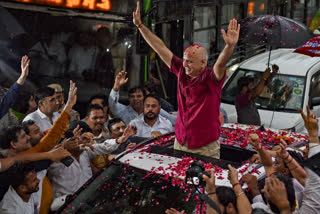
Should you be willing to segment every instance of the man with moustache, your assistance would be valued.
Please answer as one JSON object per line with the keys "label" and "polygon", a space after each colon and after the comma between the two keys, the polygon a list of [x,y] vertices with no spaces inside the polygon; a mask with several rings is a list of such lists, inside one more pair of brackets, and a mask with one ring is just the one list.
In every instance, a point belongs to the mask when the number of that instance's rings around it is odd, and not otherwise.
{"label": "man with moustache", "polygon": [[87,110],[87,115],[84,121],[85,121],[92,131],[92,133],[94,136],[93,141],[94,139],[94,143],[100,143],[109,138],[110,138],[108,131],[104,126],[105,121],[105,117],[103,107],[99,106],[101,105],[94,104],[92,105],[90,105],[88,111]]}
{"label": "man with moustache", "polygon": [[169,71],[175,74],[178,78],[177,87],[178,115],[175,127],[176,139],[174,145],[174,149],[195,153],[220,159],[220,145],[219,141],[221,125],[219,119],[219,110],[222,87],[226,77],[226,65],[233,53],[234,48],[238,40],[239,36],[240,26],[235,19],[230,20],[227,32],[221,30],[223,38],[226,44],[212,68],[207,68],[208,56],[207,50],[199,45],[190,45],[184,52],[183,59],[177,57],[165,46],[164,42],[147,28],[142,22],[140,12],[139,2],[138,0],[136,10],[133,14],[133,22],[136,26],[143,37],[151,47],[160,57],[170,70]]}
{"label": "man with moustache", "polygon": [[[126,124],[129,124],[131,120],[135,119],[137,117],[143,113],[143,102],[145,94],[143,88],[139,87],[134,87],[130,89],[129,89],[128,93],[129,97],[129,105],[127,106],[120,103],[119,100],[120,95],[119,94],[120,87],[127,83],[128,82],[128,78],[126,77],[127,73],[128,72],[122,71],[120,72],[119,72],[115,79],[114,85],[110,93],[109,98],[109,107],[113,115],[113,116],[121,118]],[[160,115],[161,115],[169,120],[173,124],[175,124],[176,116],[170,114],[162,109],[160,111]]]}
{"label": "man with moustache", "polygon": [[145,97],[144,104],[143,115],[138,116],[138,117],[130,122],[130,126],[133,126],[137,128],[137,131],[136,136],[140,137],[149,138],[154,138],[174,131],[174,129],[170,121],[160,115],[159,115],[161,107],[160,104],[160,98],[154,95],[150,94]]}

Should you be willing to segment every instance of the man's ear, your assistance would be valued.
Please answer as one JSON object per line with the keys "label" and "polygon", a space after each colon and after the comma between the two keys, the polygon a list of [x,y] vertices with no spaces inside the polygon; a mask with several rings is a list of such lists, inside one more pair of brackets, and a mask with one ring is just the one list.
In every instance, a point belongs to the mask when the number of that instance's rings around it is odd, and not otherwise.
{"label": "man's ear", "polygon": [[17,190],[20,192],[26,192],[27,190],[26,186],[21,184],[21,185],[18,186]]}
{"label": "man's ear", "polygon": [[14,149],[16,149],[17,148],[14,142],[15,141],[10,141],[10,147]]}
{"label": "man's ear", "polygon": [[203,68],[206,67],[207,63],[207,59],[202,59],[201,61],[201,65]]}
{"label": "man's ear", "polygon": [[44,104],[43,103],[42,101],[38,101],[38,107],[40,107]]}

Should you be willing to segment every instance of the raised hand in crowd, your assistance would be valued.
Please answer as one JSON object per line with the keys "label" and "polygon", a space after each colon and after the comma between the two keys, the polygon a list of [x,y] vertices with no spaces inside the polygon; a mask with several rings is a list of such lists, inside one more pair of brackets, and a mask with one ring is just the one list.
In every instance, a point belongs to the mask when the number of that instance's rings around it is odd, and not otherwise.
{"label": "raised hand in crowd", "polygon": [[305,186],[305,183],[307,178],[307,174],[305,170],[303,168],[290,154],[286,149],[287,147],[285,140],[281,139],[280,140],[280,145],[279,143],[280,149],[281,150],[277,151],[277,157],[278,159],[283,161],[289,170],[292,175],[301,185]]}
{"label": "raised hand in crowd", "polygon": [[21,74],[17,81],[17,82],[19,85],[23,85],[29,73],[29,71],[30,59],[26,55],[22,57],[21,62]]}
{"label": "raised hand in crowd", "polygon": [[64,108],[65,111],[69,114],[70,114],[72,107],[76,104],[77,98],[77,87],[76,87],[74,82],[71,79],[70,82],[70,87],[68,95],[68,99]]}
{"label": "raised hand in crowd", "polygon": [[80,138],[82,130],[82,127],[81,129],[79,124],[72,132],[73,132],[73,136]]}
{"label": "raised hand in crowd", "polygon": [[237,170],[229,164],[228,167],[229,169],[228,174],[228,178],[230,182],[232,185],[234,192],[236,195],[237,201],[236,201],[238,212],[240,214],[242,214],[251,213],[252,209],[251,205],[247,197],[243,191],[242,188],[241,184],[239,183],[238,174]]}
{"label": "raised hand in crowd", "polygon": [[229,171],[228,172],[228,179],[233,186],[237,184],[239,184],[240,185],[238,177],[238,173],[236,169],[229,164],[228,167]]}
{"label": "raised hand in crowd", "polygon": [[261,143],[260,142],[259,136],[255,133],[250,133],[252,134],[249,134],[248,140],[250,145],[252,145],[256,150],[260,150],[262,147]]}
{"label": "raised hand in crowd", "polygon": [[62,147],[61,147],[54,149],[48,152],[47,153],[47,157],[52,161],[57,162],[66,157],[71,156],[71,155],[67,150]]}
{"label": "raised hand in crowd", "polygon": [[162,133],[159,131],[152,131],[151,134],[150,138],[156,138],[162,136]]}
{"label": "raised hand in crowd", "polygon": [[282,159],[288,158],[287,157],[289,154],[286,149],[287,147],[287,143],[282,139],[280,139],[280,144],[279,142],[280,149],[281,150],[277,151],[277,157],[278,157]]}
{"label": "raised hand in crowd", "polygon": [[119,138],[118,137],[116,141],[118,144],[122,144],[125,143],[128,139],[130,137],[136,134],[137,130],[136,127],[128,125],[121,136]]}
{"label": "raised hand in crowd", "polygon": [[263,189],[262,191],[267,200],[271,202],[277,206],[280,211],[281,214],[290,214],[292,213],[288,199],[286,188],[283,182],[280,181],[276,176],[272,175],[271,177],[266,178],[266,185],[267,189]]}
{"label": "raised hand in crowd", "polygon": [[79,142],[80,150],[84,151],[85,150],[89,150],[87,149],[88,147],[93,151],[95,151],[94,147],[92,145],[94,141],[93,140],[94,136],[93,133],[87,132],[83,133],[79,138]]}
{"label": "raised hand in crowd", "polygon": [[252,195],[252,197],[254,197],[260,194],[260,192],[258,186],[258,180],[256,176],[249,174],[245,174],[244,176],[243,174],[242,180],[246,183],[247,183],[248,188]]}
{"label": "raised hand in crowd", "polygon": [[114,91],[119,91],[121,86],[122,86],[128,82],[128,78],[125,76],[127,76],[127,72],[123,71],[122,71],[118,73],[115,79],[115,80],[113,88]]}
{"label": "raised hand in crowd", "polygon": [[[207,193],[209,198],[219,206],[219,203],[218,198],[216,192],[215,179],[214,170],[213,169],[207,170],[205,171],[208,172],[210,176],[209,178],[207,175],[203,175],[203,179],[205,180],[206,184],[205,189]],[[217,213],[216,210],[211,207],[212,206],[207,205],[207,214],[215,214]]]}
{"label": "raised hand in crowd", "polygon": [[274,171],[273,164],[270,152],[269,151],[262,148],[262,143],[261,145],[259,137],[256,133],[253,133],[249,134],[248,140],[250,144],[251,145],[255,148],[258,153],[260,160],[261,164],[264,166],[265,170],[268,175],[273,173]]}
{"label": "raised hand in crowd", "polygon": [[318,131],[318,120],[314,114],[310,112],[310,108],[308,104],[306,107],[307,111],[307,115],[306,113],[305,115],[301,108],[299,110],[302,117],[304,121],[305,128],[307,129],[309,136],[309,142],[314,143],[315,143],[319,144]]}
{"label": "raised hand in crowd", "polygon": [[137,1],[137,7],[135,12],[133,12],[133,22],[136,26],[140,26],[138,25],[142,24],[141,18],[139,1]]}
{"label": "raised hand in crowd", "polygon": [[62,143],[61,142],[62,147],[69,151],[71,154],[77,151],[79,151],[79,139],[77,137],[73,136],[73,137],[65,139],[64,139]]}
{"label": "raised hand in crowd", "polygon": [[173,208],[169,208],[171,209],[168,209],[164,212],[167,214],[185,214],[184,210],[182,211],[181,212]]}

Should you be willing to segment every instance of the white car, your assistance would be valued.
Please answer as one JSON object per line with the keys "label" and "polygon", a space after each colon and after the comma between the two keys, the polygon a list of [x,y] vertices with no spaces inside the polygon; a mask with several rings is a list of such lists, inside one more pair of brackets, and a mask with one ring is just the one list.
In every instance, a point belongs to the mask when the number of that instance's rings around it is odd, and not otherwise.
{"label": "white car", "polygon": [[[270,83],[264,87],[263,92],[255,100],[261,119],[261,125],[267,128],[286,129],[293,131],[300,132],[304,131],[304,124],[299,112],[300,107],[306,112],[306,104],[310,105],[311,111],[318,117],[320,117],[320,57],[312,57],[298,53],[294,53],[294,49],[278,49],[271,52],[270,67],[274,64],[279,65],[279,70]],[[258,83],[267,66],[269,51],[250,58],[241,63],[235,72],[233,72],[224,85],[221,97],[221,106],[226,112],[228,116],[228,122],[233,123],[237,123],[237,115],[235,105],[235,97],[237,93],[237,83],[239,79],[244,76],[251,76],[255,79],[255,83]]]}
{"label": "white car", "polygon": [[[198,194],[194,187],[185,183],[186,172],[192,161],[200,160],[206,169],[214,169],[216,178],[216,186],[232,186],[227,178],[228,171],[227,165],[230,164],[237,169],[240,180],[242,175],[248,173],[257,176],[259,181],[265,177],[264,167],[260,164],[251,164],[248,160],[255,153],[246,139],[249,131],[254,131],[261,136],[263,148],[268,148],[272,147],[279,142],[279,137],[285,137],[291,142],[290,146],[300,147],[300,144],[305,144],[307,137],[296,133],[267,129],[263,130],[256,130],[256,127],[251,126],[227,124],[222,128],[220,140],[221,143],[220,160],[195,154],[173,150],[173,144],[175,137],[174,133],[168,134],[157,139],[150,139],[140,143],[133,149],[119,154],[116,159],[106,165],[105,168],[95,175],[72,196],[67,197],[60,200],[56,199],[54,203],[59,210],[54,213],[108,213],[113,214],[124,213],[128,214],[135,213],[147,213],[162,214],[171,207],[184,210],[188,213],[192,213],[200,202],[197,198]],[[198,177],[192,177],[195,184],[199,181]],[[241,187],[246,188],[245,184]]]}

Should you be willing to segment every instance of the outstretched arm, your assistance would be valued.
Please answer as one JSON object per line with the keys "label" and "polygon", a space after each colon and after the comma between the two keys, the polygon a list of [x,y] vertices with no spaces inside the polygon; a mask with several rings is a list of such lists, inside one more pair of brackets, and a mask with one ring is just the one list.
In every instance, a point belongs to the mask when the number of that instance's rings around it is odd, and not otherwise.
{"label": "outstretched arm", "polygon": [[240,28],[240,24],[237,24],[237,20],[233,19],[229,22],[228,30],[226,33],[223,29],[221,30],[223,38],[226,44],[224,48],[220,54],[215,64],[214,65],[214,73],[218,81],[220,81],[223,77],[225,73],[226,69],[226,65],[233,53],[234,49],[234,47],[238,41]]}
{"label": "outstretched arm", "polygon": [[30,61],[28,57],[27,56],[23,56],[21,60],[21,74],[17,81],[10,87],[9,91],[7,91],[0,101],[0,119],[8,112],[10,107],[15,103],[23,87],[23,85],[28,75],[29,71],[29,65]]}
{"label": "outstretched arm", "polygon": [[19,153],[18,155],[11,157],[0,159],[1,166],[0,168],[0,172],[6,171],[9,168],[14,164],[17,162],[32,162],[42,160],[49,160],[56,161],[56,162],[68,156],[70,156],[70,153],[66,150],[61,147],[47,152],[39,153],[25,153],[23,154]]}
{"label": "outstretched arm", "polygon": [[141,34],[146,41],[151,47],[160,57],[166,65],[170,68],[171,62],[173,55],[173,53],[167,48],[162,40],[154,34],[146,27],[142,24],[141,19],[139,1],[137,1],[137,7],[135,12],[133,12],[133,22],[138,28]]}

